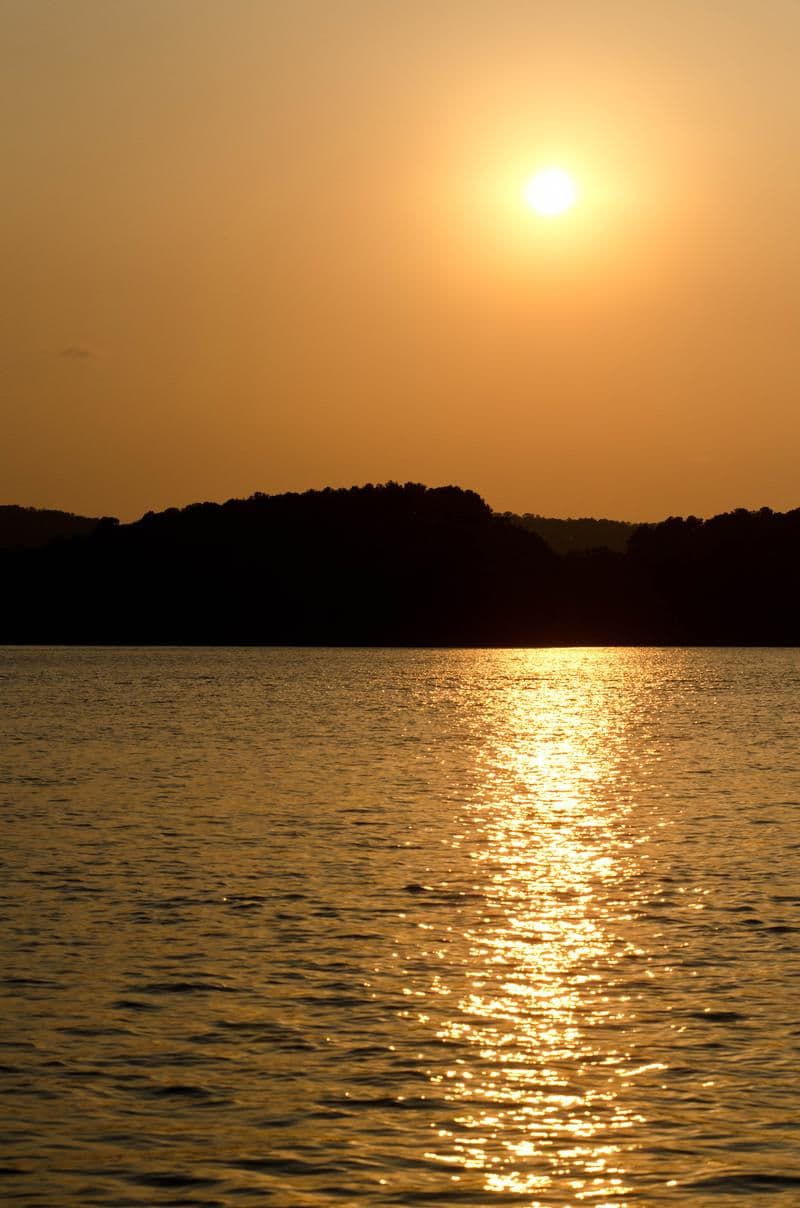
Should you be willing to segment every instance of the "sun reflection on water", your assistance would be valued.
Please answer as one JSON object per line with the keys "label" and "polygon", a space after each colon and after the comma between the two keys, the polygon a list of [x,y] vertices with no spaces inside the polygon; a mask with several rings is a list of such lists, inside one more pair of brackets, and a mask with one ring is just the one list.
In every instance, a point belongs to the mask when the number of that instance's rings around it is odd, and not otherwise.
{"label": "sun reflection on water", "polygon": [[[636,874],[643,837],[627,825],[632,804],[615,754],[624,738],[625,714],[596,699],[591,691],[578,692],[562,666],[560,675],[525,678],[509,695],[504,723],[489,730],[504,735],[503,745],[487,745],[482,754],[482,790],[471,807],[484,841],[473,853],[481,883],[487,887],[486,911],[480,923],[467,933],[470,989],[460,995],[438,1037],[474,1054],[448,1070],[429,1073],[444,1098],[460,1107],[452,1128],[441,1128],[435,1158],[483,1174],[485,1190],[533,1196],[532,1206],[557,1185],[579,1203],[617,1203],[631,1192],[625,1176],[625,1133],[642,1121],[619,1094],[621,1080],[637,1075],[625,1042],[631,997],[618,989],[620,963],[646,957],[625,934],[625,917],[615,887]],[[450,993],[445,973],[432,986],[434,994]]]}

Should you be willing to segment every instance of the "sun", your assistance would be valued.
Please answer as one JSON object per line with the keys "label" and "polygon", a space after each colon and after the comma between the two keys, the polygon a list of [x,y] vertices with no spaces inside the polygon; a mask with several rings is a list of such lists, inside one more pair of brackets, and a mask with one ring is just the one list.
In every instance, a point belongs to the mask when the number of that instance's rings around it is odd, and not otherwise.
{"label": "sun", "polygon": [[522,191],[526,203],[539,214],[546,217],[555,217],[564,213],[574,205],[577,199],[577,188],[569,174],[559,167],[549,167],[536,172],[525,184]]}

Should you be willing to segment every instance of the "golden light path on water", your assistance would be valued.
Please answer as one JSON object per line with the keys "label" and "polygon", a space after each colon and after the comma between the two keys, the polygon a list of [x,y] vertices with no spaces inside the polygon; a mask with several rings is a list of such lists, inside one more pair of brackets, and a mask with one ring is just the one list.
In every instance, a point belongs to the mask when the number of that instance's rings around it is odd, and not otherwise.
{"label": "golden light path on water", "polygon": [[[630,826],[633,799],[627,791],[632,771],[627,733],[630,712],[639,706],[629,691],[614,702],[607,683],[593,688],[586,666],[595,656],[588,651],[575,656],[582,664],[579,680],[565,673],[563,651],[555,674],[513,687],[503,703],[502,725],[495,718],[488,732],[505,735],[503,744],[489,743],[482,752],[479,771],[482,790],[471,808],[485,843],[473,856],[490,912],[466,938],[470,946],[469,993],[462,993],[438,1039],[474,1049],[475,1061],[460,1059],[445,1073],[431,1072],[431,1080],[458,1109],[454,1119],[459,1129],[439,1128],[437,1148],[425,1155],[484,1175],[486,1192],[531,1195],[530,1208],[540,1205],[536,1195],[569,1193],[576,1203],[614,1204],[633,1190],[626,1180],[625,1135],[646,1120],[626,1103],[625,1084],[642,1075],[655,1075],[666,1066],[633,1053],[630,1032],[635,1015],[628,975],[624,993],[617,993],[620,966],[643,963],[643,976],[653,978],[647,955],[625,931],[632,919],[629,887],[636,884],[648,855],[648,836],[640,821]],[[432,995],[452,995],[447,973],[433,979]]]}
{"label": "golden light path on water", "polygon": [[747,1208],[756,1201],[796,1208],[800,1179],[797,1154],[800,954],[800,774],[800,652],[789,650],[136,650],[67,649],[0,650],[0,677],[6,675],[9,782],[0,905],[10,976],[0,979],[6,1140],[5,1202],[67,1206],[182,1203],[229,1208],[247,1198],[297,1208],[448,1203],[461,1206]]}

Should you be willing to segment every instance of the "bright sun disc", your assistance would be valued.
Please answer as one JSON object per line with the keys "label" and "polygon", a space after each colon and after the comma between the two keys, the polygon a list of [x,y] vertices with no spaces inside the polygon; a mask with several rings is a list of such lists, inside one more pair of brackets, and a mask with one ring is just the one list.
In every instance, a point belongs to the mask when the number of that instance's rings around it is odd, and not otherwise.
{"label": "bright sun disc", "polygon": [[523,195],[528,205],[541,215],[550,217],[560,215],[572,207],[576,200],[577,192],[574,182],[566,172],[559,168],[552,167],[537,172],[524,186]]}

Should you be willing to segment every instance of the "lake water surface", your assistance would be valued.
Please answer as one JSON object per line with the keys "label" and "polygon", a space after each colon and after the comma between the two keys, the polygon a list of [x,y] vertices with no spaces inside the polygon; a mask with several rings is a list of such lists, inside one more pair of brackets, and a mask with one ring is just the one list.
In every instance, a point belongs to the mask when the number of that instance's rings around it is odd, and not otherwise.
{"label": "lake water surface", "polygon": [[0,1201],[21,1205],[329,1206],[334,1205],[800,1205],[800,650],[596,650],[0,649],[1,739]]}

